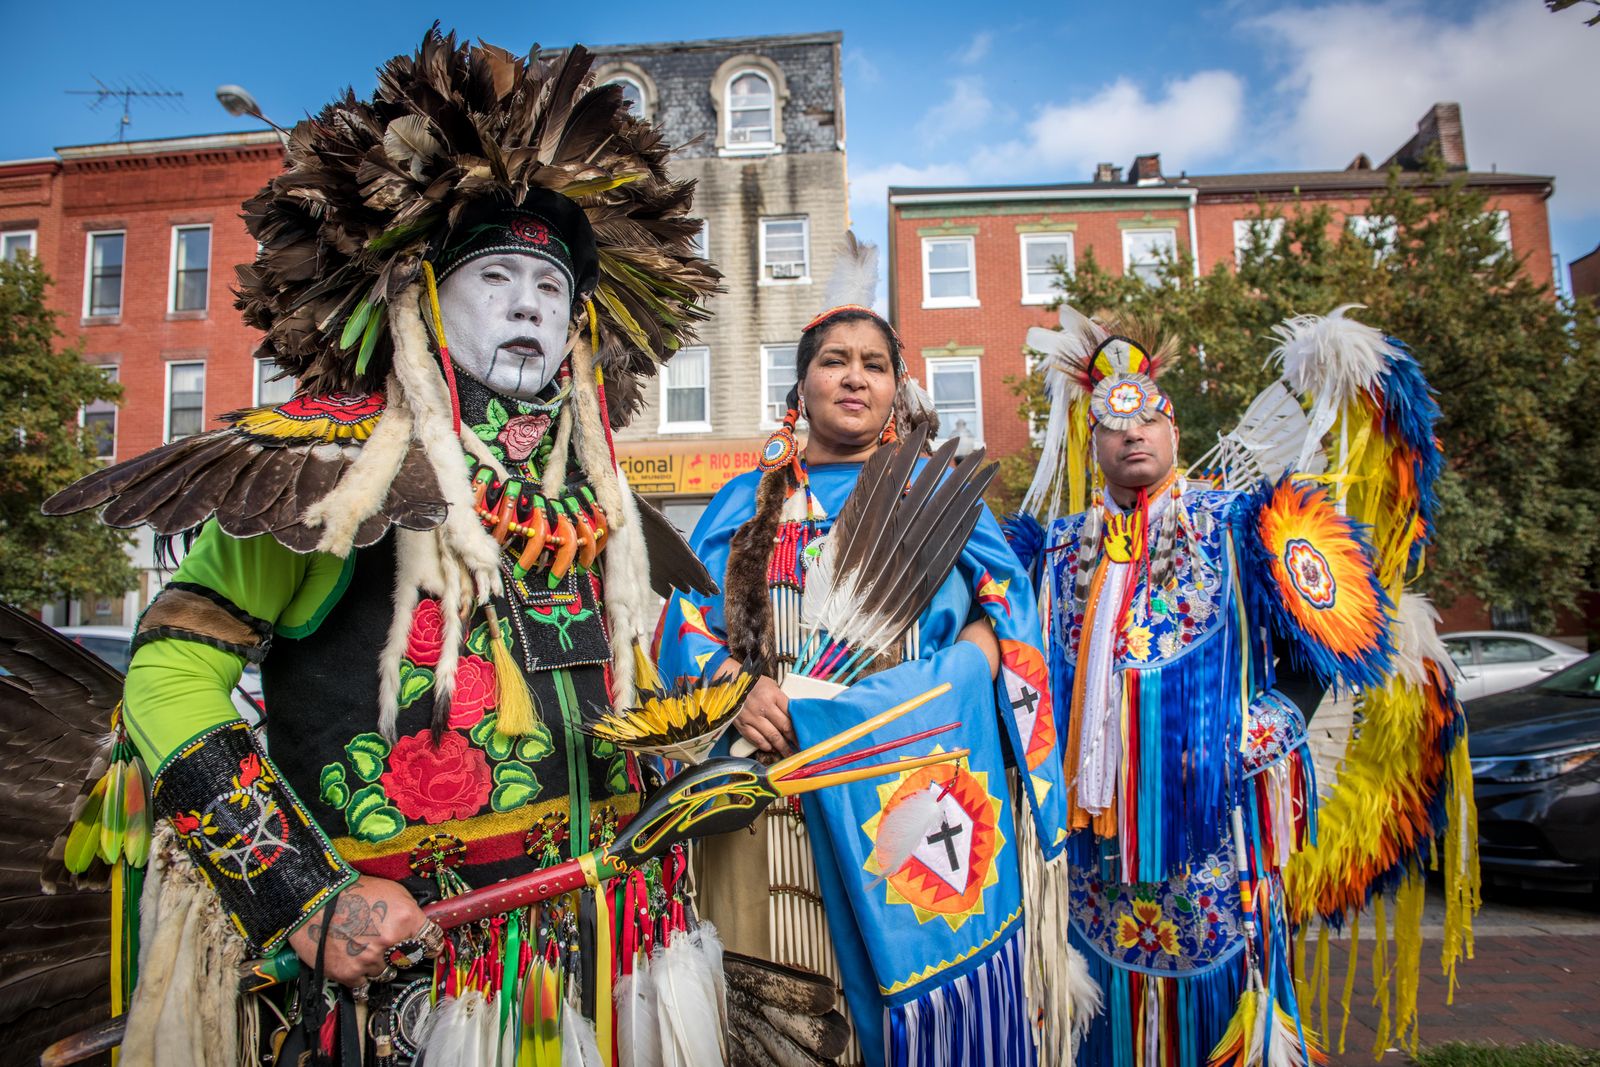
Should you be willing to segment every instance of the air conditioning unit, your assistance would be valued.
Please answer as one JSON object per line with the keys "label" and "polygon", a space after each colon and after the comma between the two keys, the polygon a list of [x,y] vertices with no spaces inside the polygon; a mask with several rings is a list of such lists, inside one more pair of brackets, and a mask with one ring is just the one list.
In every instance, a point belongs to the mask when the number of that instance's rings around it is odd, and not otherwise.
{"label": "air conditioning unit", "polygon": [[793,263],[776,263],[768,265],[770,276],[774,279],[796,279],[804,276],[804,263],[791,262]]}

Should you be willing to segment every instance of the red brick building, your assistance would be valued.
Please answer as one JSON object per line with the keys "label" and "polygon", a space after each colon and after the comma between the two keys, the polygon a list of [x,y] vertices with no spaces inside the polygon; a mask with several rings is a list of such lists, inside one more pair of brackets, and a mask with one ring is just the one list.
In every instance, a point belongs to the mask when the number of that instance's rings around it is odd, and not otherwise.
{"label": "red brick building", "polygon": [[[61,148],[52,159],[0,163],[0,255],[35,255],[55,283],[49,295],[61,330],[84,350],[84,359],[114,375],[125,390],[120,406],[96,405],[83,416],[102,430],[104,457],[123,461],[169,441],[213,426],[215,414],[288,395],[291,382],[268,382],[277,369],[251,358],[258,335],[244,326],[233,306],[233,266],[254,259],[255,246],[239,217],[240,205],[282,168],[278,135],[252,132]],[[121,604],[104,601],[79,605],[70,613],[72,622],[128,624],[160,582],[153,569],[145,569],[140,587]],[[148,531],[142,531],[133,556],[141,567],[151,568]]]}
{"label": "red brick building", "polygon": [[1419,122],[1416,136],[1376,168],[1364,154],[1344,170],[1174,177],[1162,174],[1159,155],[1138,156],[1128,171],[1103,163],[1089,182],[999,187],[890,188],[889,192],[889,305],[913,371],[927,385],[949,431],[961,429],[996,455],[1015,453],[1028,444],[1028,428],[1016,414],[1018,401],[1008,382],[1027,373],[1022,342],[1028,327],[1056,322],[1048,306],[1054,298],[1055,261],[1072,266],[1089,254],[1114,275],[1154,270],[1161,257],[1192,253],[1197,274],[1234,261],[1251,240],[1251,222],[1265,201],[1267,213],[1289,214],[1305,206],[1328,205],[1337,225],[1360,229],[1382,225],[1367,217],[1368,204],[1386,188],[1389,167],[1399,165],[1405,181],[1421,181],[1423,160],[1431,148],[1472,186],[1488,194],[1490,210],[1500,213],[1502,237],[1532,280],[1546,284],[1553,278],[1546,202],[1554,189],[1551,177],[1468,171],[1458,105],[1438,104]]}

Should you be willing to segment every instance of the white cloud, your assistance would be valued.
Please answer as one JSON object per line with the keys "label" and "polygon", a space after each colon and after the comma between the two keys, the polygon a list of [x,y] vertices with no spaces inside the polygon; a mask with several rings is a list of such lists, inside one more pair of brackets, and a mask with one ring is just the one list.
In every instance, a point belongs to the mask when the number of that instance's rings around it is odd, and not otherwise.
{"label": "white cloud", "polygon": [[966,46],[957,53],[956,60],[960,64],[968,66],[976,65],[989,55],[992,48],[994,37],[992,31],[984,30],[976,34]]}
{"label": "white cloud", "polygon": [[1557,176],[1556,211],[1588,215],[1600,194],[1600,143],[1588,103],[1598,37],[1577,19],[1549,14],[1542,5],[1496,0],[1470,16],[1457,5],[1438,15],[1406,0],[1375,4],[1339,3],[1315,9],[1276,13],[1253,21],[1283,55],[1286,70],[1279,85],[1292,99],[1277,117],[1280,165],[1287,167],[1340,167],[1364,150],[1377,164],[1410,138],[1418,121],[1436,101],[1460,102],[1470,167]]}
{"label": "white cloud", "polygon": [[988,124],[996,111],[995,105],[986,93],[982,80],[974,76],[963,76],[951,80],[949,96],[929,109],[918,123],[917,133],[927,143],[937,143],[954,135],[975,131]]}
{"label": "white cloud", "polygon": [[843,62],[851,79],[869,85],[877,83],[881,77],[879,69],[861,49],[851,49],[844,53]]}
{"label": "white cloud", "polygon": [[1243,115],[1244,87],[1240,77],[1228,71],[1207,70],[1167,83],[1156,97],[1147,97],[1143,88],[1124,77],[1084,100],[1046,105],[1028,125],[1028,142],[1017,147],[1036,173],[1042,163],[1059,174],[1059,180],[1089,180],[1096,162],[1109,161],[1124,167],[1139,153],[1160,152],[1168,174],[1224,160],[1237,144]]}

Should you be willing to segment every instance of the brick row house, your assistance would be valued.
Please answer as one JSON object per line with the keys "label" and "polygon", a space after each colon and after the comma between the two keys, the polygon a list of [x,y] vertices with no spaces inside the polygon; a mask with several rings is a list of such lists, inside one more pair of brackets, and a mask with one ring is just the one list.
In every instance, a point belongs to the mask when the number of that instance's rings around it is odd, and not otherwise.
{"label": "brick row house", "polygon": [[[679,353],[659,379],[648,407],[618,438],[619,458],[634,485],[687,530],[719,486],[752,465],[794,376],[794,348],[803,326],[816,312],[831,255],[847,224],[840,33],[615,46],[596,51],[595,81],[620,83],[633,109],[663,125],[669,143],[682,145],[673,173],[699,181],[695,210],[706,218],[701,245],[724,274],[724,291],[712,300],[699,345]],[[255,244],[240,219],[240,206],[282,168],[279,135],[265,131],[65,147],[49,158],[0,162],[0,256],[35,255],[55,282],[49,296],[62,331],[125,389],[121,405],[93,405],[82,417],[99,432],[104,460],[123,461],[172,440],[213,427],[223,411],[288,399],[295,384],[252,356],[258,338],[233,309],[233,267],[254,259]],[[44,618],[51,623],[130,625],[161,584],[148,531],[140,531],[130,555],[141,569],[140,587],[125,598],[48,606]]]}
{"label": "brick row house", "polygon": [[1158,155],[1140,155],[1127,170],[1101,163],[1091,181],[1039,185],[922,188],[896,187],[889,190],[890,309],[914,371],[928,385],[946,427],[987,445],[991,455],[1014,454],[1029,445],[1029,429],[1016,415],[1018,400],[1008,382],[1027,374],[1023,342],[1028,327],[1053,325],[1057,261],[1071,268],[1091,251],[1100,266],[1114,274],[1153,273],[1163,258],[1191,254],[1198,275],[1221,263],[1233,264],[1252,241],[1252,228],[1282,224],[1258,221],[1263,203],[1269,216],[1325,204],[1334,211],[1335,224],[1360,229],[1382,225],[1367,214],[1371,200],[1385,190],[1390,166],[1399,165],[1403,181],[1421,181],[1424,156],[1436,149],[1447,167],[1488,196],[1489,208],[1499,216],[1501,237],[1535,282],[1553,280],[1547,202],[1554,188],[1551,177],[1468,170],[1458,105],[1438,104],[1420,121],[1415,137],[1376,168],[1364,154],[1343,170],[1220,175],[1164,175]]}

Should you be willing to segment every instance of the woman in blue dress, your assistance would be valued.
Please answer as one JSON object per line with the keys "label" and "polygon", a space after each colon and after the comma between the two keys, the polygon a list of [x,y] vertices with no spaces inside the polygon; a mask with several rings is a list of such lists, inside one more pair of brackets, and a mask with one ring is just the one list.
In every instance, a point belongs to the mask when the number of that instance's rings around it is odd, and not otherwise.
{"label": "woman in blue dress", "polygon": [[[934,417],[906,373],[897,335],[884,319],[857,303],[820,314],[802,333],[788,415],[765,449],[760,467],[731,481],[710,504],[693,534],[692,546],[724,586],[721,596],[674,595],[663,618],[657,655],[666,678],[708,678],[745,667],[761,673],[735,723],[744,743],[776,758],[945,682],[952,688],[902,720],[859,741],[863,747],[952,722],[960,724],[917,750],[969,748],[964,759],[873,783],[856,783],[769,813],[754,835],[731,835],[703,850],[700,902],[731,948],[826,973],[841,982],[859,1044],[850,1053],[866,1064],[1034,1063],[1036,1041],[1054,1041],[1066,1014],[1049,1003],[1068,983],[1053,981],[1064,959],[1055,908],[1026,908],[1024,896],[1042,897],[1065,873],[1056,858],[1065,839],[1062,769],[1034,593],[987,507],[930,604],[909,629],[896,661],[827,698],[812,697],[811,679],[786,679],[802,652],[807,565],[853,491],[865,461],[914,421]],[[901,843],[877,839],[895,809],[918,796],[924,816]],[[885,854],[908,857],[894,870],[882,870]],[[810,428],[802,448],[793,431],[802,417]]]}

